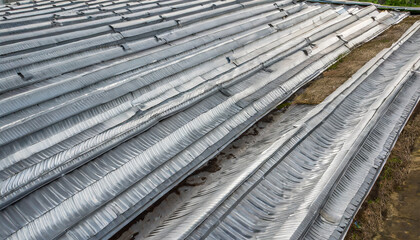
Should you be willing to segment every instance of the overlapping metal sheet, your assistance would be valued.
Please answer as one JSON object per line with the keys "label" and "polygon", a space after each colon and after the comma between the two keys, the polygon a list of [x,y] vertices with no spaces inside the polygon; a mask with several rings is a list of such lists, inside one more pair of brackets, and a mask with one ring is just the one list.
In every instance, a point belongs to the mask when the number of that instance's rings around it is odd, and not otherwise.
{"label": "overlapping metal sheet", "polygon": [[[342,239],[351,225],[355,215],[370,191],[384,166],[398,137],[420,99],[420,55],[417,50],[420,48],[420,21],[417,21],[390,50],[379,55],[376,59],[380,57],[387,58],[387,62],[382,63],[376,72],[372,72],[369,77],[375,78],[379,78],[378,73],[398,72],[396,78],[401,79],[401,83],[395,87],[397,93],[389,104],[387,108],[383,110],[383,116],[378,119],[363,142],[351,156],[345,170],[329,191],[328,197],[324,200],[323,205],[319,212],[315,215],[311,224],[308,224],[305,235],[305,239]],[[418,52],[414,57],[410,59],[409,51]],[[403,67],[401,67],[403,61],[409,62]]]}
{"label": "overlapping metal sheet", "polygon": [[189,173],[198,168],[267,112],[317,75],[356,45],[368,40],[406,16],[402,13],[378,12],[375,8],[337,7],[280,1],[179,1],[99,1],[52,1],[22,2],[18,5],[0,7],[3,18],[0,25],[0,238],[24,239],[74,238],[79,239],[108,237],[155,201]]}
{"label": "overlapping metal sheet", "polygon": [[226,174],[203,188],[175,211],[149,235],[148,239],[160,239],[164,236],[173,239],[253,239],[257,238],[278,239],[343,239],[356,211],[360,206],[379,174],[398,136],[420,99],[420,80],[418,71],[420,66],[420,22],[417,22],[392,48],[386,49],[369,62],[341,87],[302,119],[284,136],[271,136],[271,146],[256,150],[237,158],[237,162],[245,162],[242,169],[225,169]]}

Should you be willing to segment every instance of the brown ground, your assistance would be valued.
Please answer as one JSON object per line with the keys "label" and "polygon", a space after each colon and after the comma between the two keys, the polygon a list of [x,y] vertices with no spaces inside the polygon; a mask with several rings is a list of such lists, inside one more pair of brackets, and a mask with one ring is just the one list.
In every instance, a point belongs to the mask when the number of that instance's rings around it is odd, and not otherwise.
{"label": "brown ground", "polygon": [[417,138],[411,160],[406,182],[403,185],[401,190],[391,194],[391,201],[389,202],[388,215],[381,231],[376,239],[392,240],[390,239],[420,240],[420,200],[419,202],[420,194],[420,138]]}
{"label": "brown ground", "polygon": [[359,224],[353,224],[345,239],[402,239],[409,240],[420,239],[419,207],[415,208],[415,204],[420,205],[418,189],[420,180],[420,162],[412,155],[416,141],[420,143],[420,106],[418,106],[398,139],[375,185],[356,216],[355,221]]}
{"label": "brown ground", "polygon": [[409,16],[400,23],[395,25],[374,39],[355,49],[327,70],[316,80],[311,82],[309,86],[305,89],[303,93],[297,96],[293,101],[294,104],[319,104],[329,95],[333,92],[366,63],[375,56],[382,50],[389,47],[402,36],[402,35],[415,21],[420,20],[420,16]]}

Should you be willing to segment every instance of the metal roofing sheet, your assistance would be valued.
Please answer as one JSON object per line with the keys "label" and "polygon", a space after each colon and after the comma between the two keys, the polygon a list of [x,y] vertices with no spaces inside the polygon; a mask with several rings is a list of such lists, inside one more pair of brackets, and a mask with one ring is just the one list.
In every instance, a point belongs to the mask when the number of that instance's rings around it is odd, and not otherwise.
{"label": "metal roofing sheet", "polygon": [[342,239],[356,211],[378,175],[396,139],[420,98],[420,82],[418,76],[418,71],[420,64],[420,55],[417,50],[420,39],[420,21],[408,33],[390,49],[382,52],[361,69],[348,81],[306,116],[295,124],[295,128],[282,137],[273,137],[271,145],[260,152],[248,154],[236,160],[250,163],[242,171],[237,169],[227,174],[227,181],[221,179],[201,189],[199,193],[181,206],[149,235],[149,239],[159,239],[163,236],[178,239],[246,239],[250,238],[301,239]]}
{"label": "metal roofing sheet", "polygon": [[[84,2],[48,1],[24,2],[1,9],[2,18],[0,26],[8,30],[0,32],[0,202],[0,238],[99,238],[107,236],[145,208],[189,173],[203,164],[254,122],[355,46],[373,37],[407,15],[399,13],[379,12],[374,8],[338,7],[281,1],[135,1],[113,2],[105,0]],[[58,9],[53,5],[63,3]]]}

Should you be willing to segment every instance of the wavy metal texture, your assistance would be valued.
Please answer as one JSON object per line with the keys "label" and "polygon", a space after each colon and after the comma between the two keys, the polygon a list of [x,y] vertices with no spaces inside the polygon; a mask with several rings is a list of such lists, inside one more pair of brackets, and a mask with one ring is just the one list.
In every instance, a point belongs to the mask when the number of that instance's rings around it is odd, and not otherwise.
{"label": "wavy metal texture", "polygon": [[218,239],[272,238],[287,239],[340,239],[344,237],[345,231],[360,204],[372,185],[394,142],[419,100],[420,86],[418,71],[420,64],[420,55],[417,50],[420,43],[420,22],[390,49],[382,52],[356,73],[353,77],[297,124],[295,129],[263,151],[247,155],[236,160],[247,162],[242,171],[236,170],[226,175],[227,181],[220,179],[207,186],[164,221],[148,238],[159,239],[163,237],[197,239],[201,238]]}
{"label": "wavy metal texture", "polygon": [[[310,224],[305,235],[304,239],[342,239],[347,232],[357,211],[370,191],[379,175],[398,137],[420,99],[420,75],[418,71],[420,66],[420,61],[419,59],[412,69],[411,77],[405,83],[395,98],[385,111],[384,116],[379,119],[364,141],[356,154],[352,155],[348,165],[333,188],[331,189],[328,197],[323,204],[313,223]],[[412,41],[413,45],[420,46],[420,21],[418,21],[408,30],[398,44],[404,41]]]}
{"label": "wavy metal texture", "polygon": [[0,6],[0,57],[0,238],[21,239],[37,239],[66,238],[80,239],[108,237],[195,169],[199,167],[266,113],[355,46],[370,39],[407,15],[399,13],[379,12],[374,8],[340,7],[334,8],[328,5],[295,4],[290,1],[206,1],[106,1],[23,1],[16,5]]}

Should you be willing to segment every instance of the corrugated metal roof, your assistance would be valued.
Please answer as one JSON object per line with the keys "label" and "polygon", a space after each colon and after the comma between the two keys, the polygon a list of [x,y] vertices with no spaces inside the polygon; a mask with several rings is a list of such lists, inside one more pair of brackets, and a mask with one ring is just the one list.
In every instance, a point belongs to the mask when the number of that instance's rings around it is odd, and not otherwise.
{"label": "corrugated metal roof", "polygon": [[148,206],[192,171],[198,168],[267,112],[321,72],[353,47],[373,37],[407,15],[399,13],[379,12],[374,8],[338,7],[281,1],[171,1],[53,1],[21,2],[17,5],[0,7],[3,18],[0,22],[0,202],[0,238],[96,238],[107,237]]}
{"label": "corrugated metal roof", "polygon": [[[370,73],[369,78],[379,78],[385,75],[397,73],[394,78],[400,81],[395,88],[394,99],[385,103],[388,107],[383,110],[383,115],[377,121],[362,144],[349,160],[348,165],[330,192],[318,214],[313,217],[314,222],[308,225],[304,239],[342,239],[346,234],[358,210],[372,188],[386,162],[397,139],[420,99],[420,55],[417,50],[420,45],[420,21],[417,21],[392,48],[376,57],[376,61],[382,57],[386,59],[375,71]],[[401,67],[404,62],[405,66]]]}
{"label": "corrugated metal roof", "polygon": [[349,80],[303,118],[295,123],[295,128],[283,135],[270,136],[268,146],[236,157],[236,162],[246,162],[240,168],[234,167],[225,169],[214,181],[201,188],[187,201],[176,208],[147,238],[154,239],[239,239],[343,239],[355,213],[378,176],[398,136],[420,99],[420,80],[418,70],[420,66],[420,54],[417,50],[420,43],[420,21],[411,30],[390,49],[383,51],[357,72]]}

